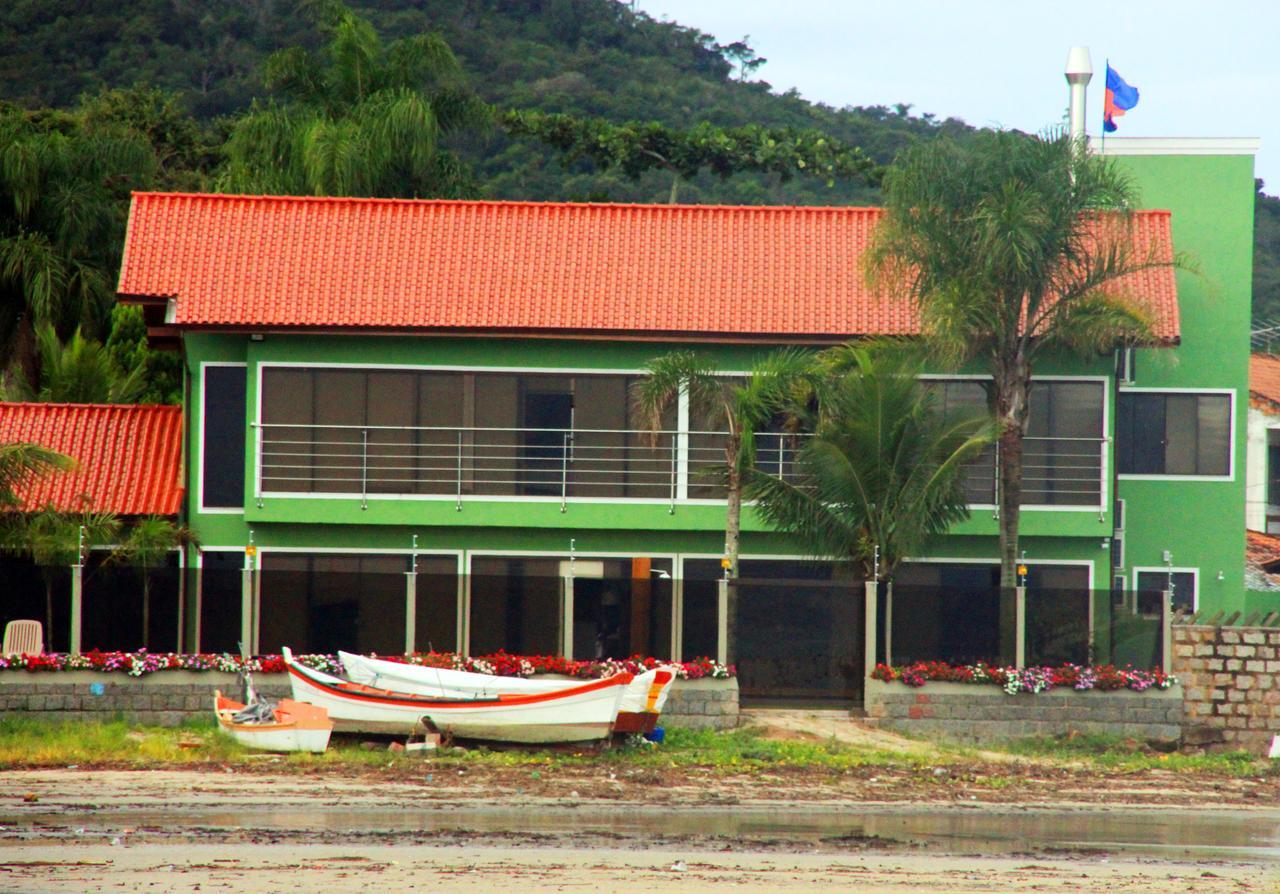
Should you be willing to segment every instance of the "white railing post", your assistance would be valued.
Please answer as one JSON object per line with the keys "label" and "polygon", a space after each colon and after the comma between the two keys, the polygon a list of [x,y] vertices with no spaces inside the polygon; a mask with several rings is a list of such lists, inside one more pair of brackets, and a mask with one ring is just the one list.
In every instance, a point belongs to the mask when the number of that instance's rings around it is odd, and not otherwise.
{"label": "white railing post", "polygon": [[690,421],[690,402],[687,389],[682,388],[679,394],[677,406],[677,430],[676,435],[677,469],[677,479],[676,494],[677,500],[688,500],[690,439],[689,435]]}
{"label": "white railing post", "polygon": [[569,459],[569,450],[570,436],[567,432],[563,437],[561,496],[560,512],[564,514],[567,510],[567,474]]}
{"label": "white railing post", "polygon": [[367,494],[368,488],[368,429],[362,429],[361,479],[361,506],[362,510],[367,510],[368,506]]}
{"label": "white railing post", "polygon": [[670,491],[670,497],[669,514],[675,514],[676,503],[679,484],[678,439],[678,435],[673,435],[671,445]]}
{"label": "white railing post", "polygon": [[463,466],[463,431],[459,429],[457,435],[456,474],[456,499],[455,508],[458,512],[462,511],[462,488]]}

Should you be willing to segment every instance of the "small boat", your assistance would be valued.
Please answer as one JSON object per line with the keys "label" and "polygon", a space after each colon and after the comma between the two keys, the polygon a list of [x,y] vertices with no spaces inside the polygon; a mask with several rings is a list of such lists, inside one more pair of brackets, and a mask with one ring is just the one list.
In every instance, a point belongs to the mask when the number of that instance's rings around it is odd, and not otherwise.
{"label": "small boat", "polygon": [[621,698],[634,675],[626,672],[552,692],[441,697],[374,687],[339,678],[297,663],[287,647],[281,649],[295,699],[325,708],[340,728],[407,733],[422,725],[433,731],[464,738],[534,744],[590,741],[606,738],[612,733]]}
{"label": "small boat", "polygon": [[[334,725],[324,708],[287,699],[274,703],[259,702],[252,706],[231,700],[215,689],[215,715],[221,730],[251,749],[275,752],[300,752],[323,753],[326,749]],[[256,711],[246,712],[246,707],[257,707]],[[265,715],[266,720],[256,719]]]}
{"label": "small boat", "polygon": [[[368,657],[340,651],[338,655],[348,678],[353,682],[426,696],[445,698],[469,698],[516,694],[559,692],[581,685],[581,681],[506,677],[431,667]],[[636,675],[623,693],[614,727],[615,733],[644,733],[654,729],[676,675],[673,667],[661,667]]]}

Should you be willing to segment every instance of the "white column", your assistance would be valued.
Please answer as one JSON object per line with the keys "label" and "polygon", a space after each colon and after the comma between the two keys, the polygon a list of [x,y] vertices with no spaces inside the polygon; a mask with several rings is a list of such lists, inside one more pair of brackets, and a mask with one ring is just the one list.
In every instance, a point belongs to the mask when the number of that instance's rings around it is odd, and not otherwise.
{"label": "white column", "polygon": [[1026,661],[1026,587],[1016,587],[1015,592],[1015,667],[1021,669],[1025,667]]}
{"label": "white column", "polygon": [[1161,664],[1163,672],[1167,674],[1171,672],[1173,651],[1172,636],[1172,600],[1173,594],[1172,590],[1163,590],[1162,595],[1161,626],[1162,649]]}
{"label": "white column", "polygon": [[876,666],[877,644],[878,583],[874,580],[869,580],[864,583],[864,600],[865,604],[864,619],[864,679],[869,679]]}
{"label": "white column", "polygon": [[405,631],[405,654],[409,655],[416,651],[415,645],[416,641],[416,610],[417,606],[416,583],[417,571],[410,571],[405,573],[406,579],[406,599],[405,604],[406,608]]}
{"label": "white column", "polygon": [[561,629],[562,633],[562,654],[568,661],[573,659],[573,648],[574,628],[573,623],[574,601],[574,578],[572,574],[562,575]]}
{"label": "white column", "polygon": [[82,603],[83,563],[77,563],[71,567],[71,571],[70,642],[69,649],[71,655],[79,655],[81,651],[82,627]]}
{"label": "white column", "polygon": [[252,653],[254,628],[253,621],[254,591],[254,581],[252,569],[247,567],[242,570],[241,616],[240,637],[241,657],[247,657]]}
{"label": "white column", "polygon": [[717,596],[717,661],[725,665],[728,661],[728,595],[729,583],[727,579],[722,578],[718,581]]}
{"label": "white column", "polygon": [[688,500],[689,470],[689,453],[690,403],[687,389],[682,388],[679,394],[677,408],[677,427],[678,433],[676,437],[677,467],[676,500]]}

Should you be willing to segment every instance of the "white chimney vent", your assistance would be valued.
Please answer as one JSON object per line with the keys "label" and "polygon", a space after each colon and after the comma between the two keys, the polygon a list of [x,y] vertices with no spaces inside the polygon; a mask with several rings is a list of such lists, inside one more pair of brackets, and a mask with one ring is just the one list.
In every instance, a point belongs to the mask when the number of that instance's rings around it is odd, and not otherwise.
{"label": "white chimney vent", "polygon": [[1086,88],[1092,77],[1093,71],[1088,47],[1072,47],[1069,53],[1065,69],[1065,77],[1069,85],[1069,125],[1070,133],[1073,138],[1083,138],[1086,131]]}

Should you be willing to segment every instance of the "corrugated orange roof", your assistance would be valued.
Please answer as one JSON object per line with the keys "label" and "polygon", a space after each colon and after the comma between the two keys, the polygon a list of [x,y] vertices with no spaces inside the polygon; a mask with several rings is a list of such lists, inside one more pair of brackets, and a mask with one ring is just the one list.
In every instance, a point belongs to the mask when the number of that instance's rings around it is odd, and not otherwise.
{"label": "corrugated orange roof", "polygon": [[[170,322],[180,327],[345,328],[539,333],[804,338],[835,341],[852,335],[917,333],[918,319],[907,301],[878,299],[865,285],[858,262],[881,212],[875,208],[698,206],[406,200],[136,193],[133,198],[119,285],[122,296],[176,298]],[[1177,340],[1178,314],[1173,271],[1157,269],[1134,275],[1125,287],[1153,309],[1159,338]],[[1172,257],[1169,212],[1138,212],[1134,234],[1138,249]]]}
{"label": "corrugated orange roof", "polygon": [[76,470],[43,475],[20,489],[24,509],[35,510],[50,505],[59,510],[89,510],[127,515],[176,515],[183,495],[181,468],[182,408],[162,405],[115,405],[0,402],[0,443],[35,443],[73,457],[78,463]]}
{"label": "corrugated orange roof", "polygon": [[1265,354],[1252,354],[1250,358],[1249,383],[1251,403],[1257,405],[1262,409],[1273,413],[1280,412],[1280,356]]}

